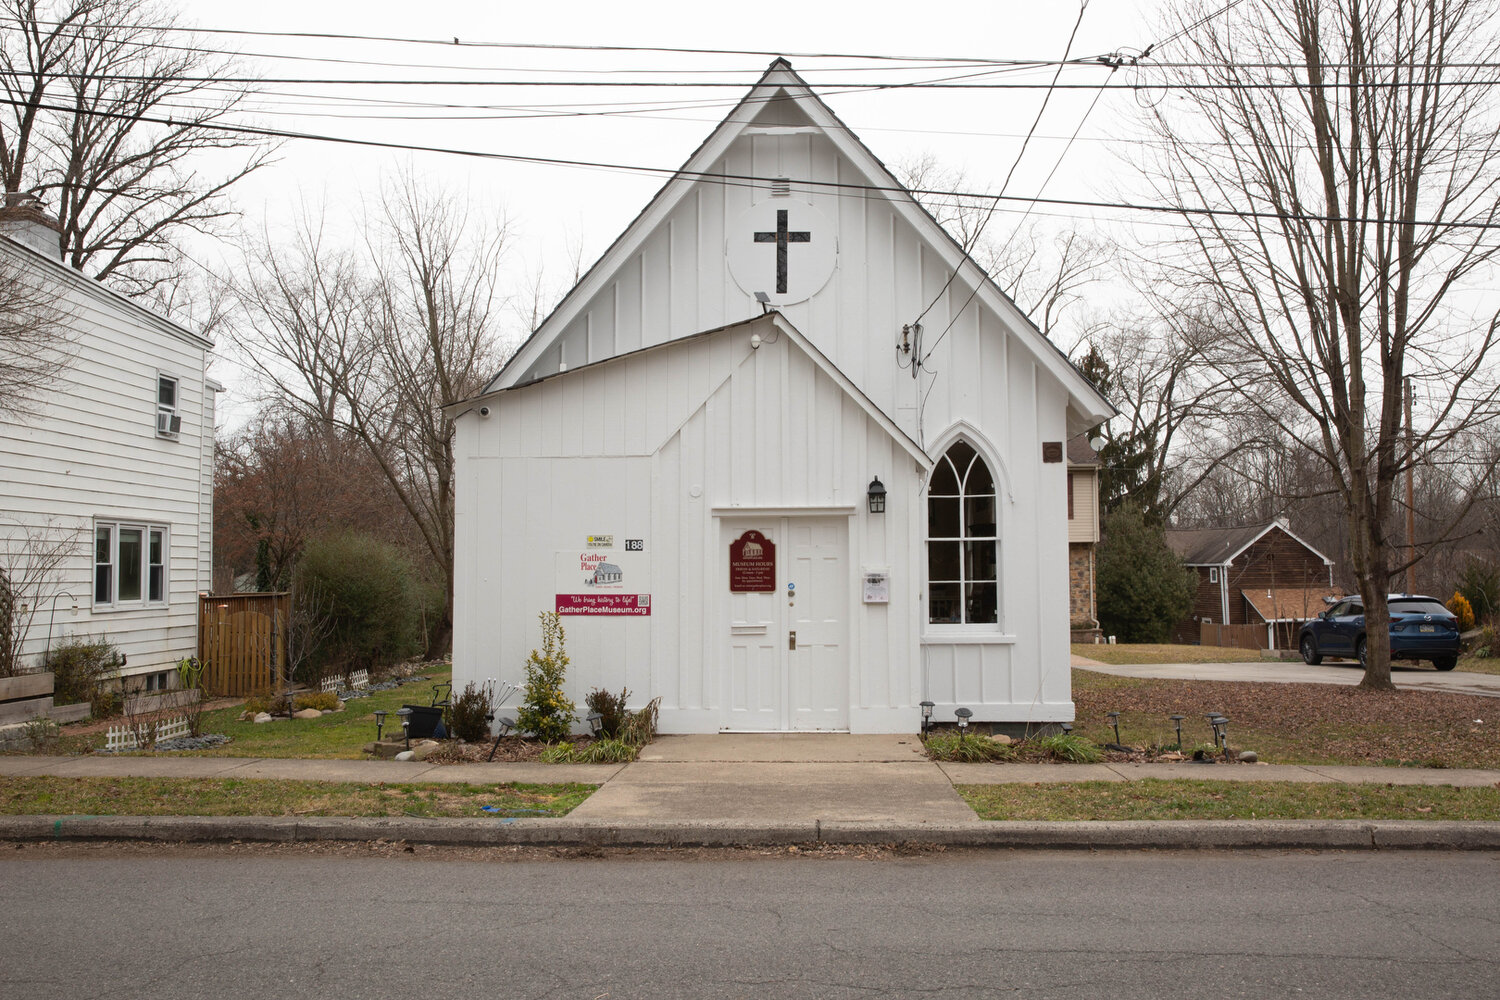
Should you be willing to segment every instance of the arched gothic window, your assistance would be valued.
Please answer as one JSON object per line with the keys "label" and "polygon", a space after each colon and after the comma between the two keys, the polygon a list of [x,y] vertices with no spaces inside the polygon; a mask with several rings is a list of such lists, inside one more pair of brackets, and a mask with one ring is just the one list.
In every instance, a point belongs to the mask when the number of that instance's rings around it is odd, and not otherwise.
{"label": "arched gothic window", "polygon": [[929,622],[936,624],[990,624],[998,622],[998,545],[996,493],[992,472],[970,444],[959,440],[939,459],[928,487],[928,588]]}

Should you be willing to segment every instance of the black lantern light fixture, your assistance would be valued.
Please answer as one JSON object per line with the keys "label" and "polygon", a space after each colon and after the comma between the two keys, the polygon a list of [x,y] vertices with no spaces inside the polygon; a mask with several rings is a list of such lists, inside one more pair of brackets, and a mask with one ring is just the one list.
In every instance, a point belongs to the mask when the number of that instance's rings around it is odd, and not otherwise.
{"label": "black lantern light fixture", "polygon": [[931,720],[935,706],[935,703],[929,700],[923,700],[920,704],[922,715],[922,734],[924,741],[928,734]]}
{"label": "black lantern light fixture", "polygon": [[603,717],[601,713],[596,711],[589,714],[586,719],[593,737],[597,739],[601,737]]}
{"label": "black lantern light fixture", "polygon": [[399,717],[406,749],[410,750],[410,741],[409,736],[411,709],[408,707],[403,707],[395,712]]}
{"label": "black lantern light fixture", "polygon": [[381,740],[383,732],[383,727],[386,715],[388,714],[387,710],[379,709],[374,712],[377,724],[377,743]]}
{"label": "black lantern light fixture", "polygon": [[869,512],[873,514],[884,514],[886,507],[886,488],[876,475],[868,486],[868,498]]}
{"label": "black lantern light fixture", "polygon": [[970,720],[973,714],[972,710],[966,707],[960,707],[955,710],[955,716],[959,730],[960,740],[962,741]]}

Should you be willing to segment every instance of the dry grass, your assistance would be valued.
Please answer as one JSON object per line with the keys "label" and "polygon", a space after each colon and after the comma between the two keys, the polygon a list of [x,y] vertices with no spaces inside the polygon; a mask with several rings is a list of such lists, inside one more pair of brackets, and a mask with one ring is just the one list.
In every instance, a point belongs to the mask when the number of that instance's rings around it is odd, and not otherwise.
{"label": "dry grass", "polygon": [[1072,644],[1072,654],[1110,664],[1211,663],[1244,662],[1260,662],[1263,658],[1260,651],[1226,647],[1167,644]]}
{"label": "dry grass", "polygon": [[1417,786],[1310,784],[1149,779],[1135,782],[1088,782],[1058,784],[960,785],[958,791],[982,819],[1044,821],[1218,819],[1371,819],[1500,820],[1500,789]]}
{"label": "dry grass", "polygon": [[1500,768],[1500,701],[1485,697],[1423,691],[1371,692],[1344,685],[1128,679],[1077,668],[1073,672],[1076,731],[1102,744],[1114,739],[1104,720],[1108,711],[1121,711],[1121,737],[1128,746],[1165,745],[1176,742],[1170,714],[1184,713],[1183,743],[1189,747],[1211,740],[1205,714],[1220,711],[1230,719],[1229,740],[1232,749],[1254,749],[1265,762],[1284,763]]}
{"label": "dry grass", "polygon": [[580,784],[518,784],[496,785],[452,784],[373,784],[336,782],[216,779],[13,777],[0,788],[0,815],[67,815],[320,816],[414,816],[427,817],[504,816],[564,816],[595,791],[596,786]]}

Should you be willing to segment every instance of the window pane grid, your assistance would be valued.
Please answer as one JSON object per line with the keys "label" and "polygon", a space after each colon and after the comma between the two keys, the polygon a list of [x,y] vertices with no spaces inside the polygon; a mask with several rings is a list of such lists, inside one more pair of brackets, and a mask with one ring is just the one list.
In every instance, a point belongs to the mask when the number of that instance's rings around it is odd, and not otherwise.
{"label": "window pane grid", "polygon": [[998,531],[995,485],[989,469],[973,447],[960,440],[942,456],[929,484],[928,565],[929,622],[948,624],[992,624],[998,622]]}

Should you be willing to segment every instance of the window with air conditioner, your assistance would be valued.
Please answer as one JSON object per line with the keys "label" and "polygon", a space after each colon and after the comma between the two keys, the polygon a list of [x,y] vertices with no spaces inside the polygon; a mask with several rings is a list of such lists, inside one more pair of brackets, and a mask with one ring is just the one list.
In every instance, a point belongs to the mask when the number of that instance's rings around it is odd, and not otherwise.
{"label": "window with air conditioner", "polygon": [[158,374],[156,428],[158,436],[172,438],[179,436],[182,421],[178,411],[178,380],[174,377]]}

